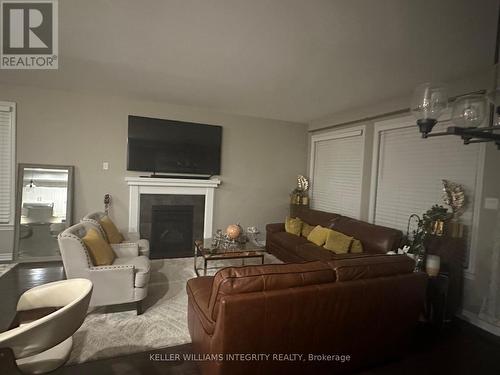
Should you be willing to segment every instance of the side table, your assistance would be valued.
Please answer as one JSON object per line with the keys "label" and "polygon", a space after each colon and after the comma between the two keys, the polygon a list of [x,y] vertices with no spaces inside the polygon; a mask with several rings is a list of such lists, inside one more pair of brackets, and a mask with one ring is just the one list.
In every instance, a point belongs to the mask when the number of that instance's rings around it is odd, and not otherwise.
{"label": "side table", "polygon": [[450,279],[448,273],[440,272],[437,276],[428,278],[426,301],[426,317],[427,321],[440,328],[444,323],[448,321],[447,316],[448,295],[450,283]]}

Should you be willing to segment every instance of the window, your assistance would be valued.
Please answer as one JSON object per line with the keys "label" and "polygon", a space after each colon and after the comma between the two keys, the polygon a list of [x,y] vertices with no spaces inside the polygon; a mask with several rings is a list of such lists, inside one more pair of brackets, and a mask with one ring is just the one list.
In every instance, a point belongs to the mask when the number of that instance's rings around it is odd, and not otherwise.
{"label": "window", "polygon": [[14,200],[15,160],[15,103],[0,102],[0,225],[14,225]]}
{"label": "window", "polygon": [[[426,139],[421,138],[415,125],[415,119],[411,116],[375,123],[374,146],[370,209],[370,220],[377,224],[399,229],[406,233],[408,217],[415,212],[420,216],[434,204],[443,204],[442,178],[464,185],[468,199],[467,208],[460,220],[471,229],[473,223],[475,194],[477,187],[481,145],[477,144],[463,145],[463,141],[458,137],[451,136],[433,137]],[[438,124],[433,132],[441,131],[451,124],[447,121]]]}
{"label": "window", "polygon": [[363,171],[364,149],[364,126],[348,129],[331,131],[325,134],[311,136],[311,156],[310,160],[311,190],[311,208],[336,213],[355,218],[360,218],[361,208],[361,195]]}

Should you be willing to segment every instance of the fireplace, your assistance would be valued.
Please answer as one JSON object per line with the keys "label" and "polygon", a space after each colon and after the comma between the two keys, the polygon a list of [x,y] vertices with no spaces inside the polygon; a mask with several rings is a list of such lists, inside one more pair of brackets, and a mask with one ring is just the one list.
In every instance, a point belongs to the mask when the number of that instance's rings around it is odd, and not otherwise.
{"label": "fireplace", "polygon": [[[192,240],[210,238],[213,233],[213,215],[215,190],[221,182],[218,178],[212,178],[207,180],[195,179],[188,179],[133,177],[125,177],[129,190],[129,232],[139,232],[142,238],[149,239],[152,243],[153,217],[153,206],[193,206],[193,217],[191,222],[192,234]],[[165,251],[161,250],[163,245],[151,249],[152,257],[193,256],[193,245],[192,241],[188,249],[182,249],[181,255],[175,250],[170,255]],[[161,236],[165,229],[159,227],[154,229]],[[165,225],[171,220],[163,218],[163,212],[160,219]],[[183,213],[182,221],[187,225],[188,220]],[[183,235],[186,240],[190,237],[186,230]]]}
{"label": "fireplace", "polygon": [[197,195],[144,194],[140,198],[140,232],[141,238],[147,238],[150,242],[150,258],[157,259],[185,257],[193,256],[193,244],[195,239],[202,239],[204,230],[204,215],[205,197]]}

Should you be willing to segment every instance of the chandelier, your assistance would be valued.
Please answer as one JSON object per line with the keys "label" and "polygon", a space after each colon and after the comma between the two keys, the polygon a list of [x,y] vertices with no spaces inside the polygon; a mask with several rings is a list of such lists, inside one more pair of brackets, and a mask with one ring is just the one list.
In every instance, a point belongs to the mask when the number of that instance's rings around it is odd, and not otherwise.
{"label": "chandelier", "polygon": [[[495,50],[493,84],[491,90],[483,90],[449,99],[447,87],[443,84],[427,82],[420,85],[415,89],[410,108],[416,119],[422,138],[449,135],[460,136],[465,144],[485,142],[494,142],[500,150],[500,88],[498,84],[500,29],[500,9],[499,12],[499,22],[497,26],[497,34]],[[451,121],[454,126],[449,126],[445,131],[434,133],[432,131],[439,118],[451,104]],[[490,120],[487,126],[481,126],[489,116]]]}

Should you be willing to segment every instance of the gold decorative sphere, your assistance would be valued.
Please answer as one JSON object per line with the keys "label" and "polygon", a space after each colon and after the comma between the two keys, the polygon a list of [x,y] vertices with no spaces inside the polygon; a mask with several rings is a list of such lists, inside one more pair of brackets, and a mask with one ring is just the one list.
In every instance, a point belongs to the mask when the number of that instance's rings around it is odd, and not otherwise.
{"label": "gold decorative sphere", "polygon": [[226,229],[226,233],[228,237],[234,240],[235,239],[239,237],[241,233],[241,229],[239,225],[235,224],[230,224]]}

